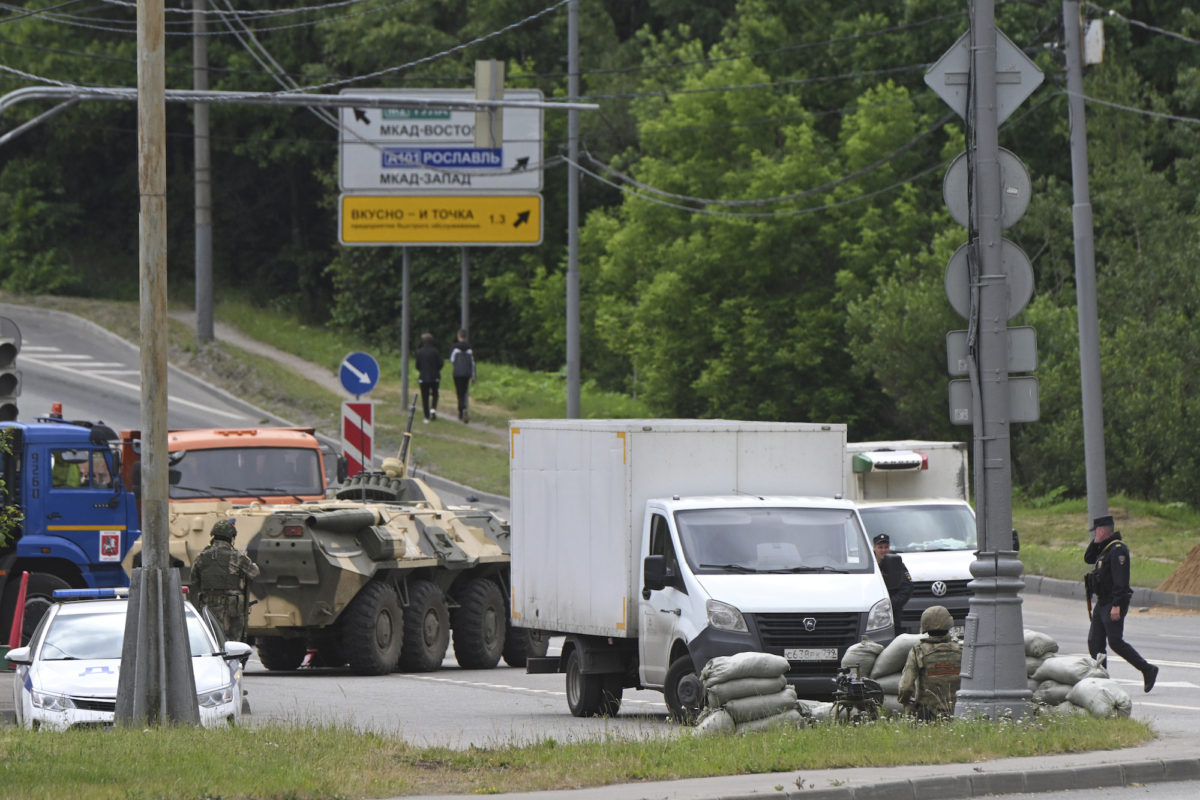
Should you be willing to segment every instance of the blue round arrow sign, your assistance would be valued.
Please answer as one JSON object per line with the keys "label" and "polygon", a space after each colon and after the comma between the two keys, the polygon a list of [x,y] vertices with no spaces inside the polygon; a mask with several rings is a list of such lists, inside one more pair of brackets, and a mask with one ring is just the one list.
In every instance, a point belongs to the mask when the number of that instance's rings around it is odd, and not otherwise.
{"label": "blue round arrow sign", "polygon": [[377,384],[380,376],[380,369],[376,360],[370,355],[364,352],[352,352],[343,359],[339,371],[340,382],[348,393],[358,396],[366,394],[373,390]]}

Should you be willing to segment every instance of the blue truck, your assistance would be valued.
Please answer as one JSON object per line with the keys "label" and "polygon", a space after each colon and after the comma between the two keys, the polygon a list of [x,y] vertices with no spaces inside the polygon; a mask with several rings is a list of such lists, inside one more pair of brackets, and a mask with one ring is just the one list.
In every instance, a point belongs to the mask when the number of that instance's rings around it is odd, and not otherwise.
{"label": "blue truck", "polygon": [[11,453],[0,455],[0,473],[5,485],[0,501],[6,506],[17,506],[23,520],[0,550],[0,640],[6,639],[16,610],[21,573],[30,572],[25,608],[24,637],[29,636],[53,601],[54,590],[128,586],[128,579],[120,563],[140,534],[139,514],[134,494],[122,484],[117,434],[104,424],[42,417],[31,423],[0,422],[0,430],[9,432]]}

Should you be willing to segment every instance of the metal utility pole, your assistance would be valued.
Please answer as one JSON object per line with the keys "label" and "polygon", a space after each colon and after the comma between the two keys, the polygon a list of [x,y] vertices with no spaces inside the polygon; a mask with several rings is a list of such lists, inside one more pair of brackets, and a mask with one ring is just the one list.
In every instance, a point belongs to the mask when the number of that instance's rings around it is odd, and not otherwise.
{"label": "metal utility pole", "polygon": [[1093,218],[1090,197],[1083,78],[1082,72],[1084,58],[1079,0],[1063,0],[1063,11],[1065,31],[1073,195],[1073,217],[1085,462],[1089,521],[1108,514],[1106,469],[1099,344],[1097,296],[1093,233]]}
{"label": "metal utility pole", "polygon": [[139,247],[140,280],[141,388],[141,463],[143,566],[134,570],[131,582],[115,717],[122,724],[200,724],[179,573],[169,565],[167,350],[167,245],[164,0],[139,0],[137,8],[138,134],[138,161],[140,204]]}
{"label": "metal utility pole", "polygon": [[[580,283],[578,259],[579,255],[579,172],[575,165],[578,161],[580,124],[578,111],[571,109],[568,113],[568,184],[568,265],[566,287],[566,341],[567,381],[566,418],[575,419],[581,417],[580,388],[581,383],[580,344]],[[570,102],[577,102],[579,94],[579,0],[573,0],[568,5],[568,93]]]}
{"label": "metal utility pole", "polygon": [[[194,120],[195,245],[195,284],[196,340],[201,345],[212,340],[214,336],[212,254],[211,161],[210,140],[210,105],[197,103],[193,108]],[[194,59],[193,88],[197,91],[207,91],[209,87],[208,72],[208,38],[205,34],[207,0],[193,0],[193,55]]]}
{"label": "metal utility pole", "polygon": [[409,367],[411,342],[410,337],[410,256],[408,247],[402,247],[402,298],[401,321],[401,395],[404,405],[407,406],[409,395]]}
{"label": "metal utility pole", "polygon": [[469,332],[469,263],[468,249],[462,246],[461,251],[461,321],[460,328]]}

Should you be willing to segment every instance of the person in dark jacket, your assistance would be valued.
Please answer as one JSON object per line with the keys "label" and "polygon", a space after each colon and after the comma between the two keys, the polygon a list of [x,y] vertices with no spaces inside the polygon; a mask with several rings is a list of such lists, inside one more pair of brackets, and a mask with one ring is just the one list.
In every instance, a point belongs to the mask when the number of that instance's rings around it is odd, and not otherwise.
{"label": "person in dark jacket", "polygon": [[890,537],[886,534],[879,534],[873,538],[873,549],[887,588],[892,607],[895,634],[899,635],[903,632],[902,621],[902,612],[904,607],[911,598],[914,590],[910,575],[900,556],[890,552]]}
{"label": "person in dark jacket", "polygon": [[424,332],[421,337],[422,346],[416,353],[416,364],[424,414],[424,423],[437,419],[437,408],[439,396],[440,375],[444,362],[438,350],[433,343],[433,334]]}
{"label": "person in dark jacket", "polygon": [[1095,537],[1085,552],[1084,561],[1095,566],[1087,579],[1089,595],[1093,592],[1097,595],[1098,604],[1093,611],[1088,638],[1089,653],[1094,658],[1101,653],[1106,653],[1106,641],[1113,651],[1143,674],[1145,692],[1151,692],[1160,668],[1149,663],[1130,645],[1123,640],[1123,627],[1133,593],[1130,587],[1130,569],[1131,555],[1120,534],[1114,530],[1113,516],[1104,516],[1094,520]]}
{"label": "person in dark jacket", "polygon": [[468,342],[466,329],[459,329],[457,339],[452,348],[450,358],[457,395],[459,420],[465,423],[469,421],[468,408],[468,399],[469,385],[475,383],[476,378],[474,354]]}

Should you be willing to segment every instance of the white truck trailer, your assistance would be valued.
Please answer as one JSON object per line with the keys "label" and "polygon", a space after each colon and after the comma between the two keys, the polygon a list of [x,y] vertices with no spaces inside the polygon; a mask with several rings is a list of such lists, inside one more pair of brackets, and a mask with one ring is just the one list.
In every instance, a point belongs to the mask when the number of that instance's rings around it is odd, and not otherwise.
{"label": "white truck trailer", "polygon": [[697,675],[711,657],[762,650],[787,657],[792,665],[788,678],[802,696],[829,696],[842,654],[864,634],[884,643],[893,637],[890,601],[854,504],[844,498],[845,425],[694,420],[522,420],[510,422],[512,559],[511,613],[513,626],[567,635],[561,656],[528,661],[530,672],[565,672],[568,705],[575,716],[615,715],[625,688],[661,690],[672,713],[685,720],[701,707],[703,691]]}

